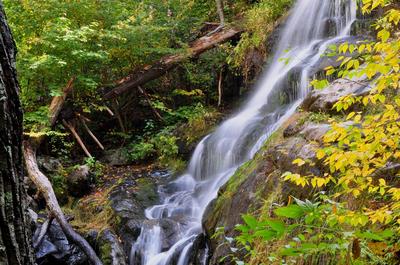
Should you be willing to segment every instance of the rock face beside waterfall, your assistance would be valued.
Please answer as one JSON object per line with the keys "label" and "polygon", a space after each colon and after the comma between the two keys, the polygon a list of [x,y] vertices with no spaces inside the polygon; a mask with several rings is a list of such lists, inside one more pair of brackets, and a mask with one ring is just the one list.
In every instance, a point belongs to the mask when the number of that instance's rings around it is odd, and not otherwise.
{"label": "rock face beside waterfall", "polygon": [[315,90],[310,93],[303,102],[302,107],[304,110],[316,112],[333,112],[336,110],[332,110],[333,105],[342,97],[348,95],[361,96],[369,92],[369,84],[365,80],[365,78],[358,78],[353,80],[345,79],[338,79],[333,82],[327,87],[321,90]]}
{"label": "rock face beside waterfall", "polygon": [[[274,203],[287,203],[289,195],[302,199],[307,199],[311,195],[302,189],[298,189],[293,185],[282,180],[282,174],[288,171],[295,173],[305,173],[303,168],[293,165],[292,161],[297,158],[308,159],[316,162],[314,167],[306,169],[317,175],[323,166],[317,162],[315,151],[323,141],[323,135],[331,129],[326,122],[332,106],[339,98],[338,94],[358,93],[362,89],[361,85],[349,87],[346,82],[339,81],[334,83],[330,89],[323,93],[319,91],[312,92],[304,102],[310,111],[305,111],[295,114],[269,138],[262,148],[253,159],[241,166],[228,182],[220,189],[218,198],[209,205],[203,218],[203,225],[210,242],[211,255],[210,264],[231,264],[228,258],[221,262],[221,258],[225,257],[231,252],[226,238],[237,236],[236,225],[242,223],[242,215],[248,213],[255,214],[269,210],[261,208]],[[213,236],[221,227],[224,231],[224,236]],[[332,96],[336,89],[336,95]],[[310,107],[314,105],[319,107]]]}

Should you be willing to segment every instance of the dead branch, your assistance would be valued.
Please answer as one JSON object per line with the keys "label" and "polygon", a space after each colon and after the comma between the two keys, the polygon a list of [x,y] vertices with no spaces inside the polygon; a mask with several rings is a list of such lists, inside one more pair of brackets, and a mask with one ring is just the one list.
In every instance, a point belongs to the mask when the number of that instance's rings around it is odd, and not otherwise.
{"label": "dead branch", "polygon": [[87,132],[92,138],[100,148],[100,149],[104,150],[104,147],[98,139],[93,133],[87,125],[85,120],[83,116],[81,115],[79,115],[79,117],[83,125]]}
{"label": "dead branch", "polygon": [[[43,136],[38,138],[30,138],[23,142],[23,154],[28,175],[45,199],[47,207],[51,216],[55,218],[58,222],[63,231],[69,240],[77,245],[85,253],[92,265],[103,265],[93,249],[85,239],[75,232],[64,215],[59,205],[52,186],[48,179],[38,168],[36,156],[36,150],[40,145],[44,138]],[[49,120],[52,127],[54,126],[63,107],[66,99],[73,89],[74,78],[71,78],[66,86],[63,90],[63,95],[53,98],[49,108]],[[39,245],[41,240],[41,235],[45,236],[46,225],[40,233],[38,239],[35,241],[35,245]]]}
{"label": "dead branch", "polygon": [[[51,215],[50,215],[48,219],[46,219],[44,223],[42,225],[39,231],[38,232],[37,236],[35,235],[33,242],[33,248],[35,248],[35,249],[40,245],[43,240],[43,239],[47,232],[52,222],[53,218]],[[35,233],[36,235],[36,232]]]}
{"label": "dead branch", "polygon": [[87,156],[91,158],[92,156],[83,142],[81,138],[76,131],[73,125],[64,120],[62,121],[64,126],[69,129],[72,134]]}
{"label": "dead branch", "polygon": [[150,99],[150,98],[146,92],[139,86],[138,87],[138,88],[141,94],[142,93],[145,97],[147,102],[151,108],[153,112],[158,119],[162,121],[164,121],[163,117],[160,114],[154,107]]}
{"label": "dead branch", "polygon": [[218,107],[220,107],[222,103],[222,80],[223,70],[221,69],[219,77],[218,88]]}
{"label": "dead branch", "polygon": [[83,237],[76,233],[68,222],[63,213],[59,205],[53,189],[51,184],[47,177],[40,171],[37,164],[36,153],[35,149],[31,145],[29,141],[23,141],[23,153],[25,161],[27,172],[30,178],[42,194],[46,201],[47,207],[50,213],[57,221],[68,239],[77,244],[86,255],[90,262],[95,265],[102,265],[102,263],[93,249]]}
{"label": "dead branch", "polygon": [[126,129],[125,128],[124,123],[120,114],[120,111],[118,109],[118,104],[117,100],[113,100],[113,103],[112,103],[115,115],[116,116],[119,123],[120,127],[122,131],[122,132],[126,133]]}

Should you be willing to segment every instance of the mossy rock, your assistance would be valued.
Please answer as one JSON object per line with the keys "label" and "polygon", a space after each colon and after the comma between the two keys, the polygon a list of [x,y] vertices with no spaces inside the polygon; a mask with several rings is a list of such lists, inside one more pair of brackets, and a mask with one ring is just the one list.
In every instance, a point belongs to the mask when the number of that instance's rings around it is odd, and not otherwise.
{"label": "mossy rock", "polygon": [[127,259],[125,254],[123,248],[114,232],[108,229],[106,229],[100,233],[97,240],[99,248],[99,255],[104,265],[127,265],[126,261]]}

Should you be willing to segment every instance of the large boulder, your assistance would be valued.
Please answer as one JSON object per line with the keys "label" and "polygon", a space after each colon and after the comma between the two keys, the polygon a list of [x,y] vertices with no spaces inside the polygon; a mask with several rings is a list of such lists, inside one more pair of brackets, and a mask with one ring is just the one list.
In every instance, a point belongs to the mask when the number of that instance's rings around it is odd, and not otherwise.
{"label": "large boulder", "polygon": [[89,166],[85,165],[81,165],[72,170],[67,176],[66,178],[68,194],[69,194],[75,197],[81,197],[87,194],[91,191],[91,184],[93,183],[94,177],[90,170]]}
{"label": "large boulder", "polygon": [[102,159],[104,162],[111,166],[123,166],[130,165],[131,163],[128,157],[124,148],[120,148],[116,149],[106,150]]}
{"label": "large boulder", "polygon": [[55,174],[59,172],[63,167],[59,159],[53,157],[47,156],[38,156],[37,160],[39,168],[46,174]]}
{"label": "large boulder", "polygon": [[363,78],[356,78],[352,80],[346,79],[337,79],[327,87],[321,90],[314,90],[310,93],[302,103],[302,108],[307,111],[318,112],[333,112],[332,108],[336,102],[338,102],[341,97],[349,95],[360,96],[364,95],[368,93],[370,88],[369,83]]}

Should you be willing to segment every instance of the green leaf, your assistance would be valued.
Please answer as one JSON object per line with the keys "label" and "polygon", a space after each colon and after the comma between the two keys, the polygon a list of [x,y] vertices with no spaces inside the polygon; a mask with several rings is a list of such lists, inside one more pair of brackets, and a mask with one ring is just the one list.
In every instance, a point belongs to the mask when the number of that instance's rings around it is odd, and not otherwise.
{"label": "green leaf", "polygon": [[273,231],[269,230],[260,230],[262,231],[257,231],[257,232],[253,234],[258,237],[262,237],[264,241],[265,240],[268,241],[276,238],[277,237],[277,233]]}
{"label": "green leaf", "polygon": [[273,230],[277,232],[278,236],[280,236],[284,234],[285,230],[285,225],[282,221],[278,220],[267,220],[266,222]]}
{"label": "green leaf", "polygon": [[243,215],[242,217],[244,221],[251,229],[255,229],[257,227],[258,223],[258,222],[254,216],[250,215]]}
{"label": "green leaf", "polygon": [[277,216],[290,218],[295,219],[303,216],[304,215],[304,211],[300,206],[296,205],[288,205],[290,206],[282,207],[278,208],[274,210],[274,212]]}

